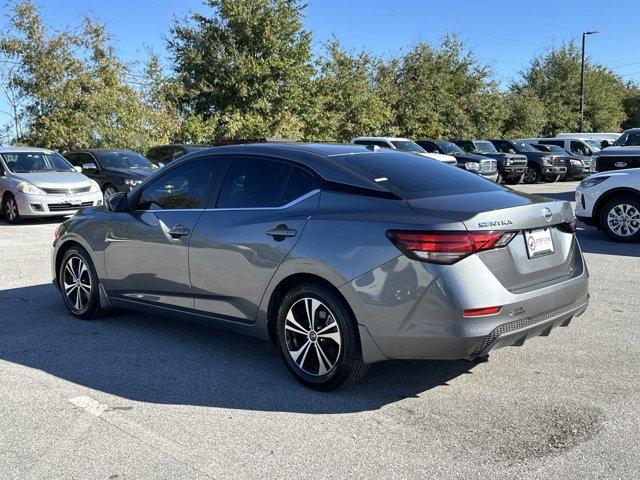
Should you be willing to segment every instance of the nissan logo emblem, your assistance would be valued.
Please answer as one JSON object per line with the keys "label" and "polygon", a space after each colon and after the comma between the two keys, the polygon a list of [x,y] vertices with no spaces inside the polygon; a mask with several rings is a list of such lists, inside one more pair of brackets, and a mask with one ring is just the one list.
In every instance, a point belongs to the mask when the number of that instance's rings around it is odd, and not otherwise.
{"label": "nissan logo emblem", "polygon": [[623,168],[627,166],[627,163],[625,162],[617,162],[613,165],[618,168]]}
{"label": "nissan logo emblem", "polygon": [[553,215],[550,209],[545,207],[542,211],[544,217],[547,222],[550,222],[552,219],[552,215]]}

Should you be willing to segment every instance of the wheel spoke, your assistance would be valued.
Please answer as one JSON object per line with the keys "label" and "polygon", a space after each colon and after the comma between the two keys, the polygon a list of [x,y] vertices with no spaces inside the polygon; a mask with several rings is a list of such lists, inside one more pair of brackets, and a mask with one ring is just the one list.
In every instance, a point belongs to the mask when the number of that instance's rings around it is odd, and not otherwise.
{"label": "wheel spoke", "polygon": [[304,335],[308,335],[308,330],[300,325],[296,320],[293,313],[293,310],[290,310],[286,317],[285,328]]}
{"label": "wheel spoke", "polygon": [[326,362],[329,367],[326,366],[325,363],[326,356],[325,356],[320,347],[318,343],[314,344],[316,352],[318,363],[318,375],[323,375],[327,373],[328,369],[332,367],[331,363],[327,359]]}
{"label": "wheel spoke", "polygon": [[320,334],[319,333],[318,338],[330,339],[337,343],[339,346],[341,342],[340,333],[338,332],[333,332],[331,333]]}
{"label": "wheel spoke", "polygon": [[73,292],[73,290],[77,288],[77,284],[74,283],[70,284],[64,282],[64,288],[67,295],[68,295]]}
{"label": "wheel spoke", "polygon": [[323,328],[317,332],[317,334],[318,336],[322,336],[322,334],[333,328],[337,328],[337,324],[334,319],[331,323],[327,325]]}
{"label": "wheel spoke", "polygon": [[306,357],[306,353],[305,352],[311,344],[311,340],[307,340],[300,349],[299,349],[295,351],[289,351],[293,360],[297,363],[298,358],[304,353],[305,353],[303,360],[304,362],[304,357]]}
{"label": "wheel spoke", "polygon": [[69,262],[68,262],[65,268],[65,272],[66,270],[71,276],[74,281],[78,278],[77,277],[71,265],[72,261],[72,260]]}

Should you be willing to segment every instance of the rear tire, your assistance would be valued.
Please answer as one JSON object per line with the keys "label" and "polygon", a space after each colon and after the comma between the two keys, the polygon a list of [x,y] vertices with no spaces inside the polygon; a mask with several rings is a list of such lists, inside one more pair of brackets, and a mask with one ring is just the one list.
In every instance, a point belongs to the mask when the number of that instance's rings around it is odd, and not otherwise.
{"label": "rear tire", "polygon": [[283,298],[278,311],[277,326],[277,339],[285,364],[297,380],[306,386],[318,390],[327,391],[358,381],[366,372],[368,365],[363,362],[356,321],[342,299],[328,288],[316,283],[304,283],[290,290]]}
{"label": "rear tire", "polygon": [[7,193],[4,198],[2,204],[2,212],[6,221],[11,224],[18,224],[22,222],[22,219],[18,210],[17,204],[15,198],[12,193]]}
{"label": "rear tire", "polygon": [[600,225],[604,233],[613,241],[626,243],[640,240],[640,197],[624,195],[621,195],[610,200],[605,204],[600,213]]}
{"label": "rear tire", "polygon": [[101,313],[98,282],[98,278],[91,257],[82,247],[73,246],[64,254],[58,274],[58,283],[65,305],[71,314],[77,318],[87,320],[98,317]]}

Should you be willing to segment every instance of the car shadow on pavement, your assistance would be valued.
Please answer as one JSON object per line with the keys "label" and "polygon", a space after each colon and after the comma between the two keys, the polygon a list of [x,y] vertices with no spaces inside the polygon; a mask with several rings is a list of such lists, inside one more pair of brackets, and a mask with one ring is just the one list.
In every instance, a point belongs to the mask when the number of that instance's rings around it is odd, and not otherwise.
{"label": "car shadow on pavement", "polygon": [[135,401],[165,404],[182,404],[237,409],[307,413],[344,413],[375,410],[404,398],[417,396],[471,371],[475,364],[464,361],[397,361],[374,364],[360,383],[329,393],[317,392],[301,386],[289,374],[276,348],[265,342],[200,325],[138,313],[114,311],[100,320],[79,321],[67,313],[59,294],[53,285],[46,284],[0,291],[0,359],[42,371],[69,382]]}
{"label": "car shadow on pavement", "polygon": [[531,195],[536,195],[541,197],[545,197],[554,200],[567,201],[571,201],[569,202],[575,201],[575,192],[573,189],[572,191],[560,192],[536,192]]}
{"label": "car shadow on pavement", "polygon": [[625,243],[615,242],[609,239],[605,234],[594,227],[589,227],[579,222],[577,233],[578,240],[583,253],[587,253],[607,255],[612,255],[634,257],[640,257],[640,242]]}

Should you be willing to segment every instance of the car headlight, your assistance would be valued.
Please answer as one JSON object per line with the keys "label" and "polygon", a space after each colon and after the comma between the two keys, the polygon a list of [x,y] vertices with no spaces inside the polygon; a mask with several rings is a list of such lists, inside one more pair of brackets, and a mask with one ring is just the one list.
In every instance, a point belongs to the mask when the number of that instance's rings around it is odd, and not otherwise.
{"label": "car headlight", "polygon": [[553,157],[549,156],[543,156],[542,159],[544,164],[549,165],[551,165],[551,163],[553,159]]}
{"label": "car headlight", "polygon": [[101,192],[99,184],[96,181],[92,180],[91,179],[91,183],[90,192],[94,193],[96,192]]}
{"label": "car headlight", "polygon": [[584,165],[580,160],[572,159],[570,161],[571,165],[576,166],[582,166]]}
{"label": "car headlight", "polygon": [[602,176],[604,177],[589,178],[582,181],[579,185],[580,188],[588,188],[592,187],[601,183],[609,178],[609,176]]}
{"label": "car headlight", "polygon": [[35,195],[46,195],[46,192],[45,192],[39,188],[27,182],[22,182],[17,185],[17,189],[22,192],[26,194]]}
{"label": "car headlight", "polygon": [[465,164],[465,168],[468,170],[475,171],[479,171],[480,168],[479,163],[475,162],[468,162]]}
{"label": "car headlight", "polygon": [[138,185],[143,182],[141,180],[126,178],[123,181],[125,185],[127,185],[131,187],[134,187]]}

